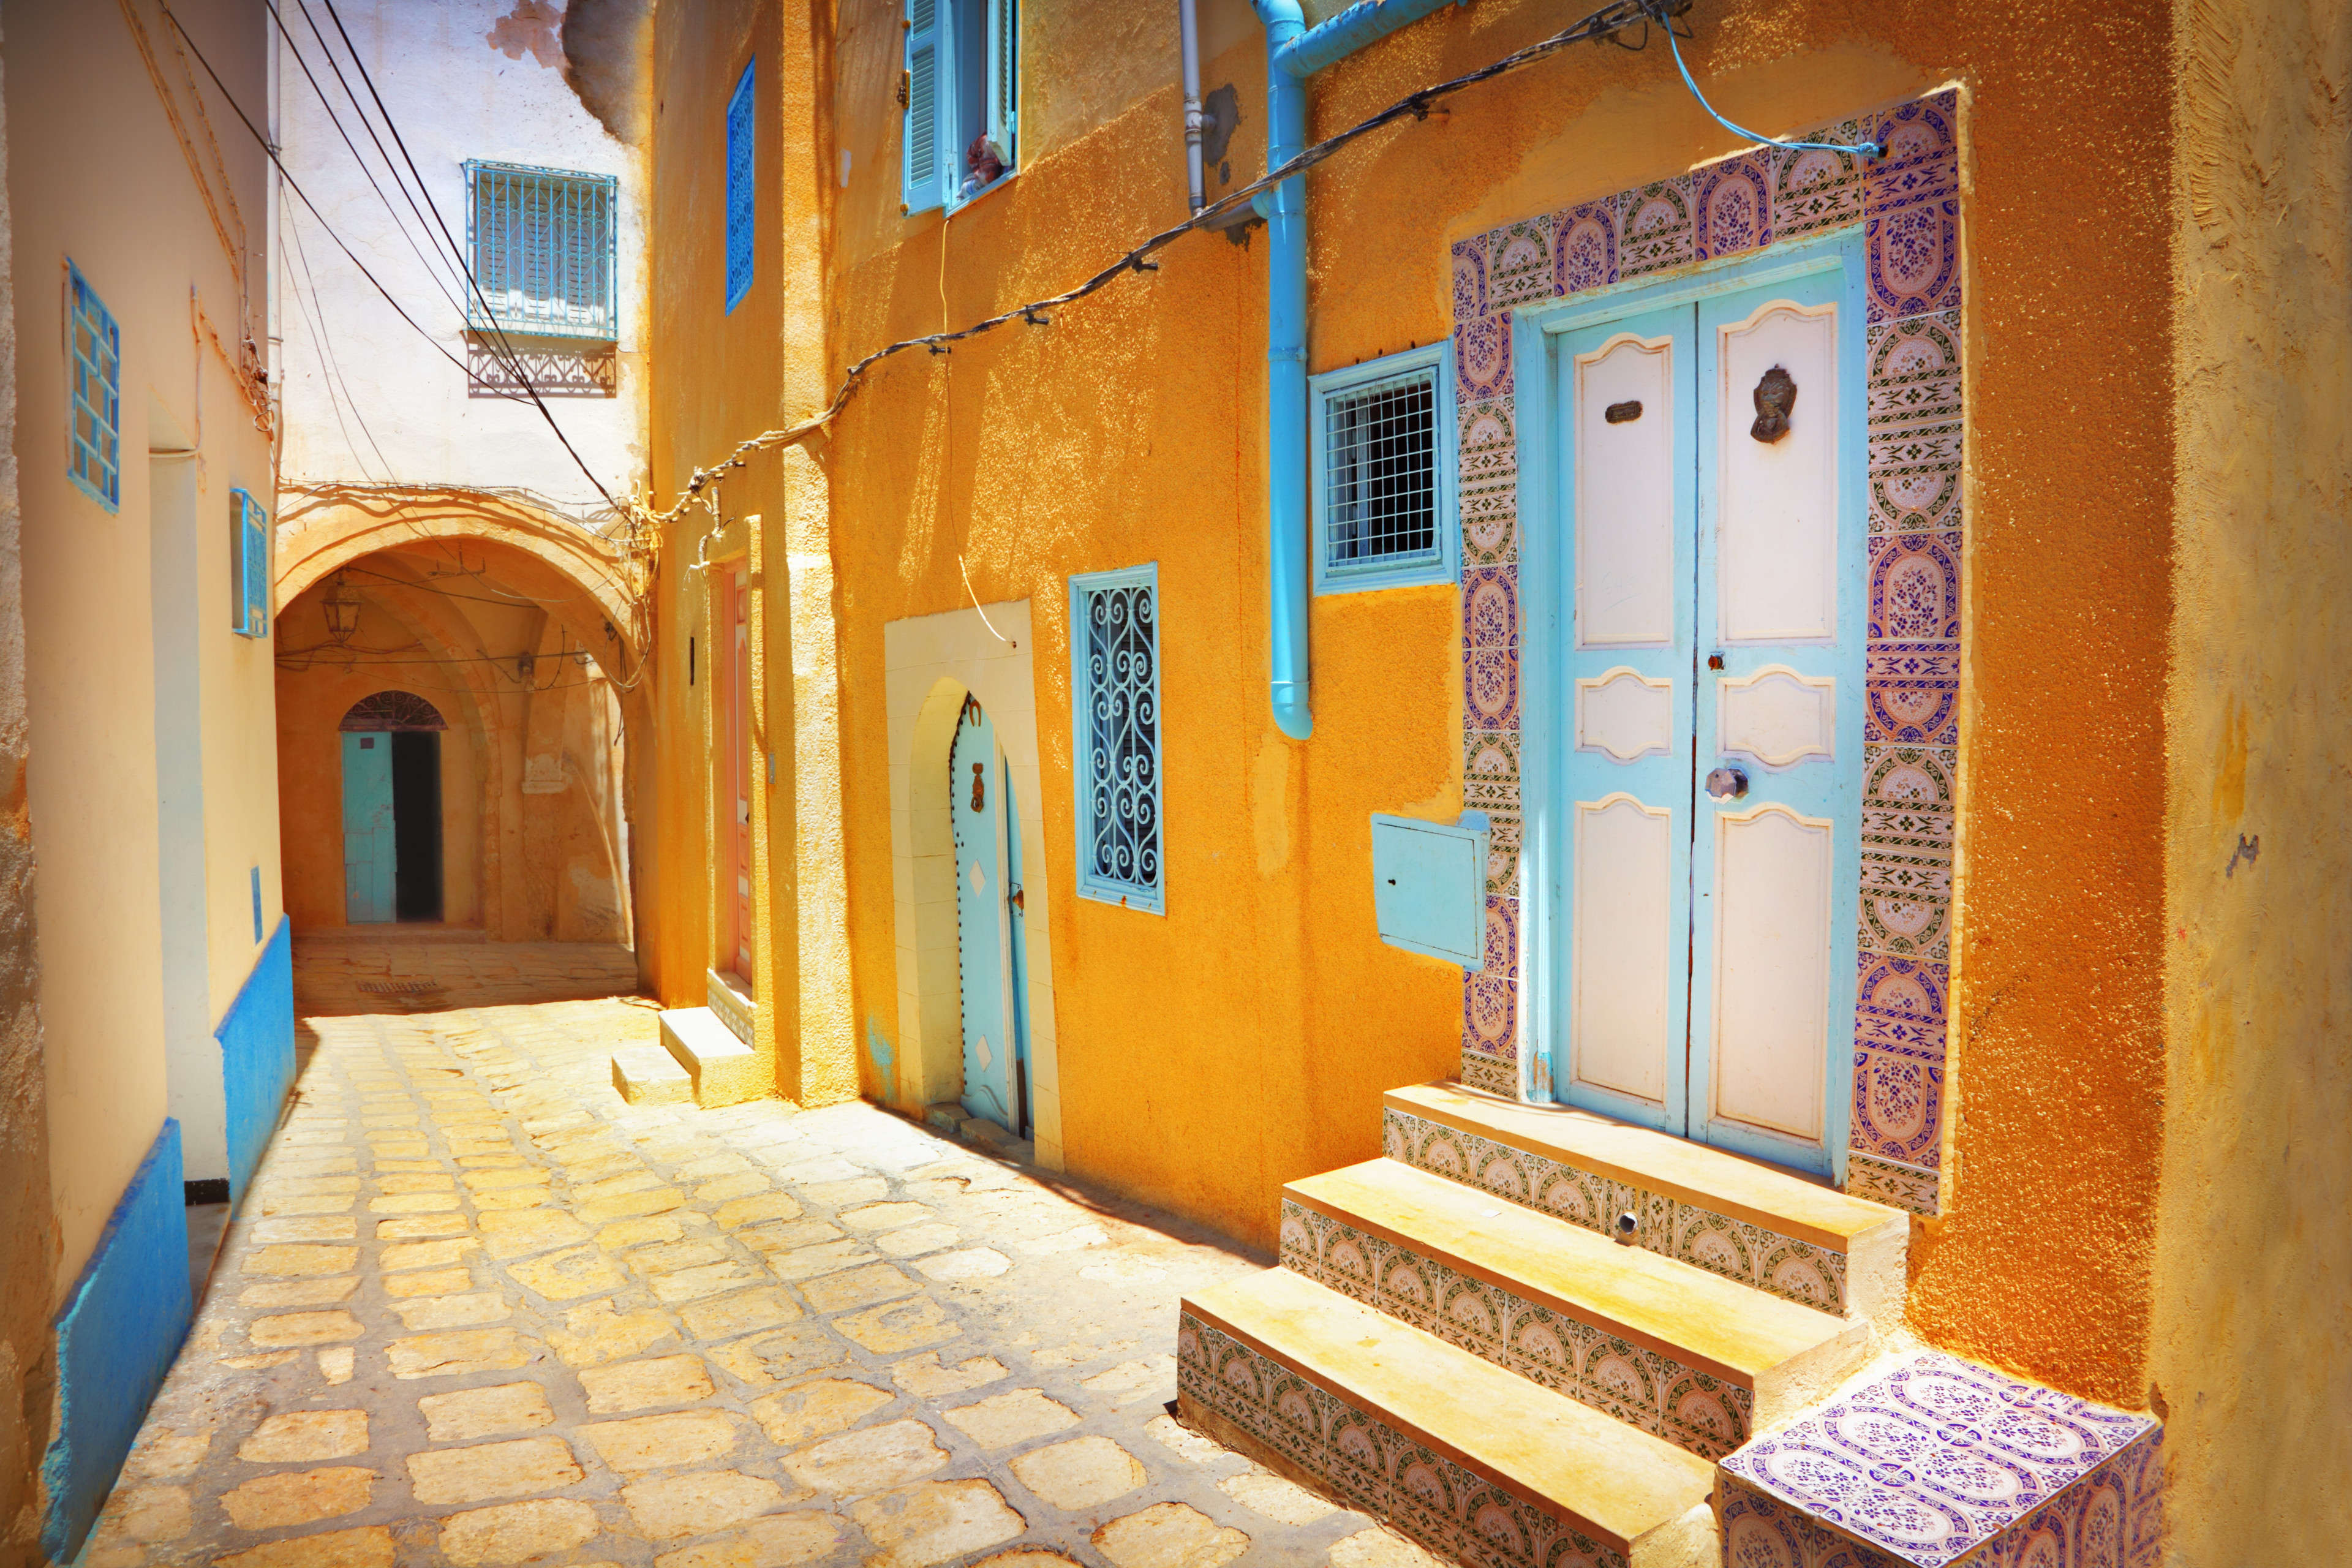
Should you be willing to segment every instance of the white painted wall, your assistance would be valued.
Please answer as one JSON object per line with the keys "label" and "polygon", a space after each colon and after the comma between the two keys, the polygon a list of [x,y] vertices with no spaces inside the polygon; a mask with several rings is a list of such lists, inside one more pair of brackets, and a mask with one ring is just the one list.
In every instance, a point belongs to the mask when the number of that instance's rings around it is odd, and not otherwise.
{"label": "white painted wall", "polygon": [[[463,363],[468,351],[446,241],[403,203],[297,8],[286,10],[294,45],[319,78],[390,203],[378,197],[284,40],[278,40],[281,155],[289,171],[338,236],[433,340],[408,327],[291,191],[280,188],[276,268],[285,431],[283,479],[290,485],[326,480],[530,489],[584,518],[604,503],[531,405],[469,395],[468,377],[433,346]],[[643,336],[646,294],[640,151],[608,135],[566,83],[555,26],[532,19],[559,6],[517,5],[513,0],[347,0],[337,6],[449,234],[462,250],[466,243],[465,159],[479,158],[618,176],[619,181],[617,396],[547,398],[557,422],[603,484],[615,496],[643,481],[646,465]]]}

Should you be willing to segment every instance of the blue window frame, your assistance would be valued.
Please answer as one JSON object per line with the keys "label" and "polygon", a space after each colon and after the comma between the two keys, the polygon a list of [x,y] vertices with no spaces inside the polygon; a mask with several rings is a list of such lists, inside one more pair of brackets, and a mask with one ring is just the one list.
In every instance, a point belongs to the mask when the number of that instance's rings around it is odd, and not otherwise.
{"label": "blue window frame", "polygon": [[1016,168],[1020,92],[1019,0],[907,0],[903,84],[903,209],[910,214],[944,206],[951,209],[999,183]]}
{"label": "blue window frame", "polygon": [[232,583],[235,597],[232,629],[239,635],[258,639],[268,636],[271,598],[270,535],[268,515],[246,489],[232,488],[230,498]]}
{"label": "blue window frame", "polygon": [[118,325],[78,268],[68,261],[68,340],[70,382],[68,472],[72,481],[112,513],[120,508],[121,344]]}
{"label": "blue window frame", "polygon": [[467,184],[467,234],[472,272],[479,294],[467,300],[467,326],[478,330],[616,342],[618,337],[615,281],[617,178],[611,176],[470,159],[464,163]]}
{"label": "blue window frame", "polygon": [[726,313],[730,314],[748,294],[754,276],[756,198],[755,172],[756,134],[755,97],[756,58],[747,62],[726,109]]}
{"label": "blue window frame", "polygon": [[1448,344],[1441,342],[1310,378],[1310,448],[1316,591],[1320,594],[1455,582],[1459,572],[1459,528],[1455,511],[1456,434]]}
{"label": "blue window frame", "polygon": [[1150,563],[1118,571],[1070,577],[1072,637],[1074,737],[1076,758],[1077,889],[1079,895],[1154,913],[1165,913],[1161,804],[1157,566]]}

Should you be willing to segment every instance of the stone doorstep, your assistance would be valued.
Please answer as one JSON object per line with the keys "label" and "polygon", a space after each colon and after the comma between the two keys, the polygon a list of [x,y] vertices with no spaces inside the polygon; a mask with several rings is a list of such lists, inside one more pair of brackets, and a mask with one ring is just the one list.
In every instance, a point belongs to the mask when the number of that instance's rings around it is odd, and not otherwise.
{"label": "stone doorstep", "polygon": [[662,1045],[691,1079],[693,1101],[703,1110],[728,1106],[766,1097],[773,1086],[764,1079],[758,1056],[709,1007],[665,1010],[658,1015]]}
{"label": "stone doorstep", "polygon": [[[1600,1230],[1616,1224],[1620,1205],[1636,1215],[1640,1245],[1730,1276],[1746,1258],[1754,1271],[1743,1283],[1849,1318],[1901,1321],[1910,1216],[1898,1210],[1840,1192],[1822,1182],[1755,1160],[1585,1110],[1513,1102],[1447,1081],[1393,1089],[1384,1095],[1384,1153],[1435,1173]],[[1556,1205],[1539,1188],[1562,1173],[1576,1178],[1582,1195]],[[1764,1269],[1774,1256],[1784,1260],[1779,1279]],[[1478,1168],[1478,1144],[1483,1144],[1486,1169]]]}
{"label": "stone doorstep", "polygon": [[1276,1269],[1185,1297],[1180,1310],[1180,1406],[1187,1420],[1284,1473],[1391,1524],[1443,1556],[1471,1562],[1469,1542],[1450,1531],[1475,1531],[1480,1543],[1475,1561],[1543,1568],[1550,1538],[1570,1533],[1595,1562],[1622,1568],[1717,1568],[1717,1531],[1708,1508],[1714,1465],[1285,1269]]}
{"label": "stone doorstep", "polygon": [[635,1046],[616,1050],[610,1060],[614,1085],[625,1103],[658,1105],[691,1102],[692,1097],[692,1077],[669,1051],[659,1046]]}

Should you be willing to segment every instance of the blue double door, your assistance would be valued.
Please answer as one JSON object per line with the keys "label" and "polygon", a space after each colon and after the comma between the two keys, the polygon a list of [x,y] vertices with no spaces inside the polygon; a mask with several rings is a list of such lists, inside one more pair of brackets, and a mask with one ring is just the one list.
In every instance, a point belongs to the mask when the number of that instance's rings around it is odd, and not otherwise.
{"label": "blue double door", "polygon": [[1552,815],[1559,849],[1554,1081],[1569,1101],[1798,1167],[1832,1173],[1843,1140],[1853,1009],[1863,762],[1865,598],[1862,324],[1845,268],[1831,265],[1769,285],[1661,302],[1562,331],[1555,341],[1560,519],[1560,739]]}
{"label": "blue double door", "polygon": [[992,721],[976,700],[967,697],[950,752],[950,784],[953,838],[957,863],[957,906],[963,1056],[962,1103],[967,1111],[1023,1137],[1031,1136],[1023,845],[1009,773]]}

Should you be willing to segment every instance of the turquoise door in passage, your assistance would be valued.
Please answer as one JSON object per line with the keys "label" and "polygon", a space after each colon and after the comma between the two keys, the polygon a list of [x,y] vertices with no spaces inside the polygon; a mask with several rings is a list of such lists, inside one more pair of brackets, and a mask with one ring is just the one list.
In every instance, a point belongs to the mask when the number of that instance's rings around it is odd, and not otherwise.
{"label": "turquoise door in passage", "polygon": [[341,733],[346,920],[352,924],[393,921],[395,910],[396,849],[392,779],[392,738],[389,731]]}
{"label": "turquoise door in passage", "polygon": [[956,876],[963,1059],[962,1104],[968,1112],[1017,1133],[1017,1116],[1013,1091],[1010,952],[1006,916],[1007,884],[1001,764],[992,721],[975,699],[966,699],[950,753],[950,784]]}

